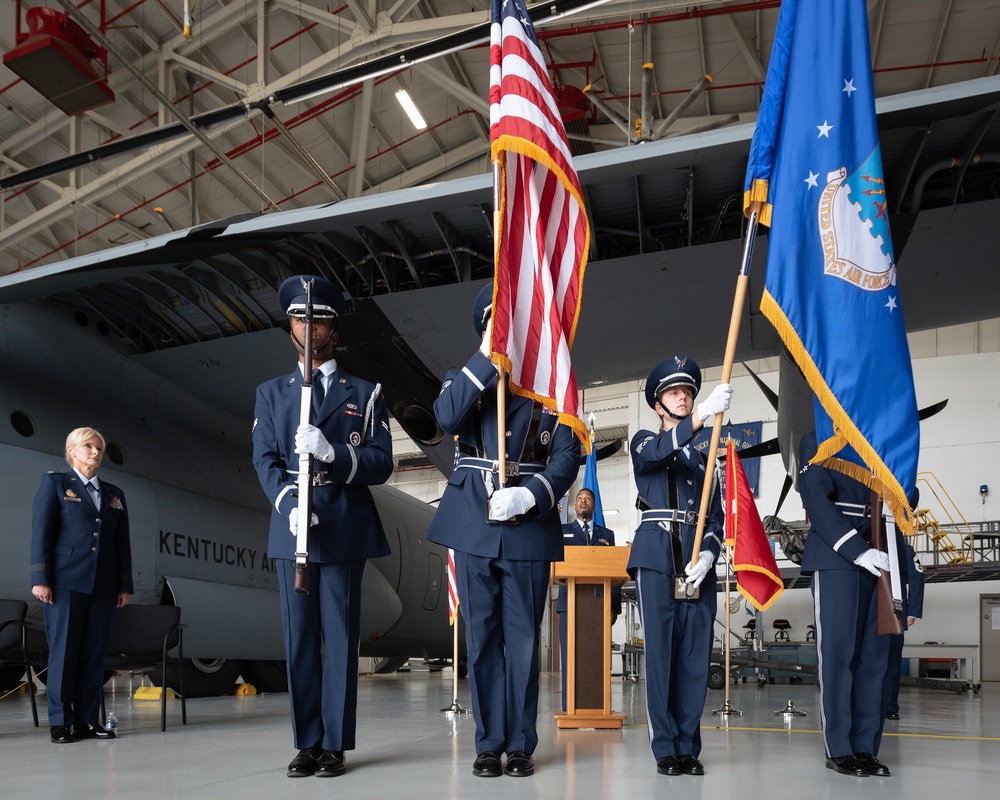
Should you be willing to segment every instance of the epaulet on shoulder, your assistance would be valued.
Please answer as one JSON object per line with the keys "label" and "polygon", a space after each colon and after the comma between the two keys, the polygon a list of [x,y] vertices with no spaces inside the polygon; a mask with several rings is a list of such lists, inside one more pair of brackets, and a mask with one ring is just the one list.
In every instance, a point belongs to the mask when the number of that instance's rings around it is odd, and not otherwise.
{"label": "epaulet on shoulder", "polygon": [[46,474],[52,475],[58,473],[54,470],[48,470]]}

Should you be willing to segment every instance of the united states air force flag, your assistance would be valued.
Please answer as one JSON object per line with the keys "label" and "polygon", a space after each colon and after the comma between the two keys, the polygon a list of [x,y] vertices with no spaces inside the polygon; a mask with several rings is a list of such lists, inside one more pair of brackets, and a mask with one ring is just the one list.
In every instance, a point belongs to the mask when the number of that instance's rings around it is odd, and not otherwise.
{"label": "united states air force flag", "polygon": [[919,444],[918,414],[889,229],[875,111],[865,0],[783,0],[747,171],[745,210],[754,202],[765,203],[758,219],[770,227],[767,272],[761,309],[778,331],[816,395],[816,432],[820,447],[815,460],[864,482],[880,493],[905,531],[910,523],[906,495],[914,488]]}

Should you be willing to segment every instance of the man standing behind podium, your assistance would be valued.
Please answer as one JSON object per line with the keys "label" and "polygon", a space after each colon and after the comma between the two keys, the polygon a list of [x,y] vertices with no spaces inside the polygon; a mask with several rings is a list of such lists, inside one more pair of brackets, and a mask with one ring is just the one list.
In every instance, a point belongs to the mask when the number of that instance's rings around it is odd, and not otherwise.
{"label": "man standing behind podium", "polygon": [[[596,523],[594,519],[595,497],[590,488],[581,488],[577,494],[575,504],[576,522],[563,525],[563,546],[615,546],[614,532]],[[559,627],[562,683],[562,710],[567,709],[567,655],[568,627],[567,587],[563,584],[558,590],[556,610],[559,615]],[[612,591],[611,611],[613,624],[621,612],[621,587],[614,587]]]}

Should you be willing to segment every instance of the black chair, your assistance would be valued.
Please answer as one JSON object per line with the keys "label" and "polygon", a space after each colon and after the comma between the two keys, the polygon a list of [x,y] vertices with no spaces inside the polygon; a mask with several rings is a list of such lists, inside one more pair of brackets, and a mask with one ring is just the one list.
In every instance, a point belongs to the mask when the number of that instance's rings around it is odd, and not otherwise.
{"label": "black chair", "polygon": [[807,625],[806,642],[815,641],[815,626],[816,625],[812,624]]}
{"label": "black chair", "polygon": [[[181,664],[183,657],[183,629],[188,627],[180,623],[181,608],[173,605],[127,605],[115,610],[109,635],[107,655],[105,665],[106,670],[142,672],[155,668],[165,677],[171,658],[177,663],[182,712],[182,724],[186,724],[186,701]],[[161,694],[161,731],[166,731],[166,704],[167,690],[164,684]],[[106,710],[102,693],[102,718],[106,719]],[[175,649],[177,656],[171,656],[169,652]]]}
{"label": "black chair", "polygon": [[774,640],[777,641],[789,641],[790,637],[788,631],[791,627],[790,622],[786,619],[775,619],[772,624],[773,629],[776,630]]}
{"label": "black chair", "polygon": [[28,687],[34,726],[39,726],[34,683],[27,648],[27,633],[28,625],[25,621],[28,606],[26,602],[18,600],[0,599],[0,667],[23,667]]}
{"label": "black chair", "polygon": [[756,627],[756,618],[751,618],[743,626],[746,631],[743,637],[745,641],[751,641],[754,639]]}

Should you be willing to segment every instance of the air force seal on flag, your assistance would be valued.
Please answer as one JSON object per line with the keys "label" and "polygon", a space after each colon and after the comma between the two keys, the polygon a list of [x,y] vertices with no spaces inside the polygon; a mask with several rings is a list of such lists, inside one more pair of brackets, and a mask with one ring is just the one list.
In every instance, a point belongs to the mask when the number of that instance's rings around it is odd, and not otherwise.
{"label": "air force seal on flag", "polygon": [[896,273],[886,210],[885,186],[882,177],[880,150],[878,146],[865,162],[849,177],[845,167],[827,173],[827,183],[821,195],[818,208],[819,231],[824,255],[824,274],[838,277],[866,291],[880,291],[890,285],[896,285]]}

